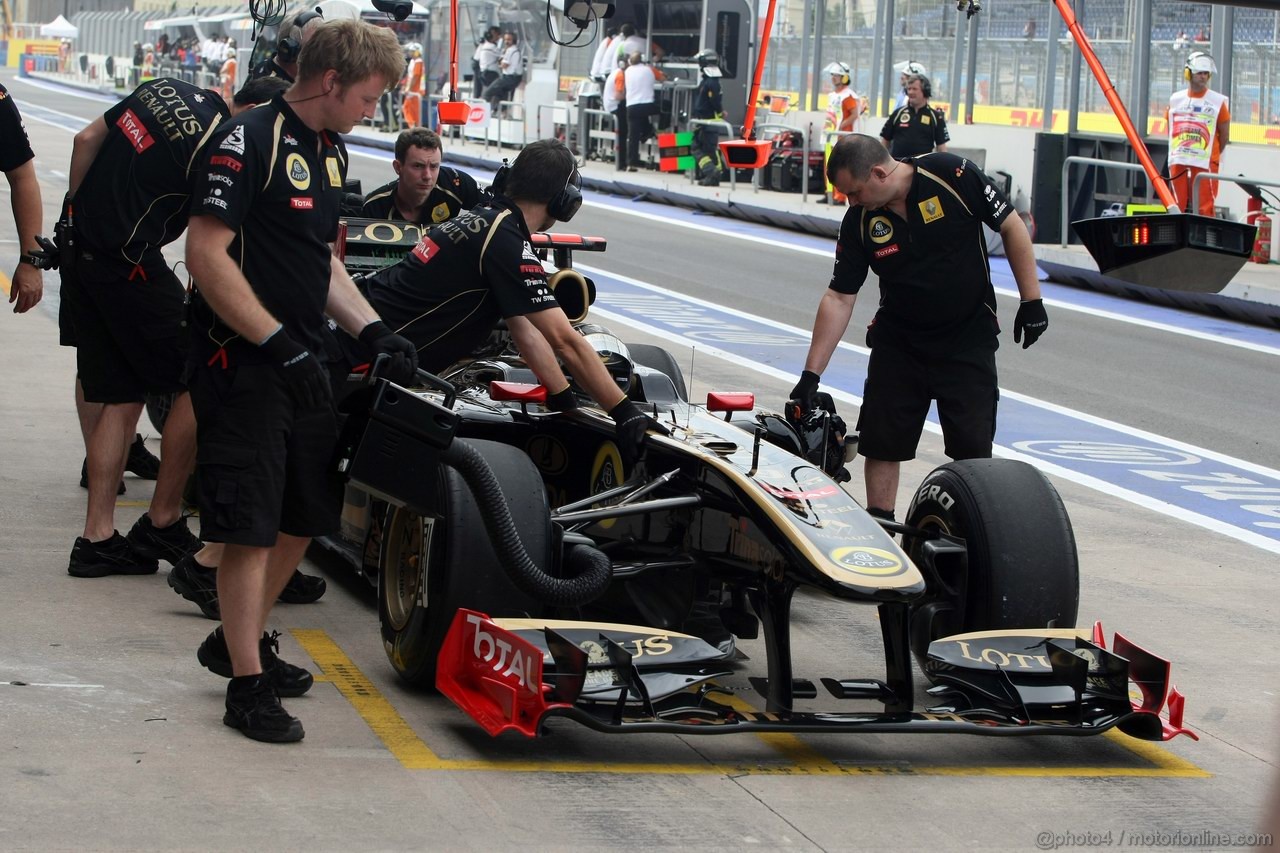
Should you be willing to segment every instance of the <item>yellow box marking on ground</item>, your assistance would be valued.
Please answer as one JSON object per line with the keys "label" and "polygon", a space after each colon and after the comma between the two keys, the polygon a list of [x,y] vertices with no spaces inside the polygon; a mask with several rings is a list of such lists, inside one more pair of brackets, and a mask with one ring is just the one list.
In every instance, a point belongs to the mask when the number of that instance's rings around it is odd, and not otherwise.
{"label": "yellow box marking on ground", "polygon": [[[397,761],[409,770],[428,770],[671,775],[716,774],[726,776],[755,775],[859,775],[940,776],[1210,778],[1212,774],[1150,742],[1136,740],[1113,730],[1103,736],[1152,765],[1147,767],[1054,767],[907,765],[876,763],[846,764],[823,755],[794,734],[779,733],[754,735],[783,755],[786,764],[649,763],[519,760],[453,760],[437,756],[323,629],[293,629],[291,634],[323,672],[315,680],[334,684]],[[741,711],[761,713],[744,700],[734,697],[722,701]]]}
{"label": "yellow box marking on ground", "polygon": [[6,298],[10,295],[11,283],[10,279],[7,274],[0,270],[0,289]]}

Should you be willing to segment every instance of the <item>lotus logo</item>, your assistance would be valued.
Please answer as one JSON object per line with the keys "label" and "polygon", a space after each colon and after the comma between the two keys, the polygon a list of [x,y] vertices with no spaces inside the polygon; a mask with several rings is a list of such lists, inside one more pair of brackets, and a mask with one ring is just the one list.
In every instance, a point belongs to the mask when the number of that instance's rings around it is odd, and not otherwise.
{"label": "lotus logo", "polygon": [[844,546],[830,551],[830,557],[843,568],[859,574],[879,577],[890,576],[902,573],[905,569],[902,560],[890,552],[881,549],[851,546]]}

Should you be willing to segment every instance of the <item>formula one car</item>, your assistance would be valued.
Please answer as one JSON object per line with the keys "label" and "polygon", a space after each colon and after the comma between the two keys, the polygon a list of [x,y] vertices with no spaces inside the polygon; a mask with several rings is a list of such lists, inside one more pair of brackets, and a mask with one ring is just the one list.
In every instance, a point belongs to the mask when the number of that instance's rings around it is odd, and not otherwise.
{"label": "formula one car", "polygon": [[[995,459],[952,462],[935,470],[920,483],[903,524],[874,519],[839,486],[850,447],[831,405],[811,413],[759,411],[750,393],[713,393],[695,405],[674,357],[657,346],[628,344],[585,320],[595,287],[572,267],[572,252],[604,249],[603,239],[538,234],[535,245],[555,260],[551,283],[557,299],[594,345],[618,384],[671,432],[648,435],[644,459],[627,470],[614,440],[613,422],[583,394],[576,410],[557,414],[543,407],[546,394],[499,328],[483,351],[409,390],[372,374],[356,382],[342,405],[349,414],[338,456],[349,483],[341,546],[377,585],[381,631],[390,663],[406,682],[439,689],[493,735],[510,730],[534,737],[556,715],[608,732],[961,732],[986,735],[1093,735],[1114,727],[1145,740],[1195,734],[1182,726],[1183,697],[1170,685],[1170,664],[1117,635],[1108,649],[1100,629],[1075,629],[1078,594],[1077,554],[1071,524],[1056,490],[1038,470],[1021,462]],[[820,679],[827,694],[872,710],[807,711],[819,688],[793,673],[789,621],[793,594],[802,587],[850,604],[875,606],[884,643],[884,677]],[[736,645],[763,631],[768,676],[750,679],[767,702],[759,713],[728,700],[719,680],[739,670]],[[378,241],[349,240],[347,262],[355,270],[374,268],[416,238],[400,225],[348,223],[348,234],[384,234]],[[912,656],[931,683],[928,708],[915,708]]]}

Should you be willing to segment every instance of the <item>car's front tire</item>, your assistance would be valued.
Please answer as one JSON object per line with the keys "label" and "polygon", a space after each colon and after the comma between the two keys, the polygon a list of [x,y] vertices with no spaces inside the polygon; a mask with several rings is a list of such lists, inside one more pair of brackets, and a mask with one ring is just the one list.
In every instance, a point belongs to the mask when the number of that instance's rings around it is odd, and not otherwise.
{"label": "car's front tire", "polygon": [[[917,660],[923,661],[931,640],[957,633],[1008,628],[1074,627],[1078,605],[1078,556],[1070,520],[1056,489],[1038,469],[1017,460],[977,459],[951,462],[932,471],[917,488],[905,524],[964,538],[967,551],[967,570],[961,573],[944,562],[939,568],[945,590],[930,590],[930,600],[912,609],[911,646]],[[921,541],[908,536],[904,544],[913,560],[921,561]]]}

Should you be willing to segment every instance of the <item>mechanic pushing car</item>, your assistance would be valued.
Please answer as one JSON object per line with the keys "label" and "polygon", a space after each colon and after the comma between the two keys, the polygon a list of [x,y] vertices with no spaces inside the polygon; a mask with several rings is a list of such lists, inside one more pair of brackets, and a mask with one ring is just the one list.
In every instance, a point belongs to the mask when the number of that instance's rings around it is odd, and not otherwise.
{"label": "mechanic pushing car", "polygon": [[874,137],[851,134],[835,144],[827,166],[829,180],[848,197],[851,206],[842,220],[831,281],[819,304],[804,372],[791,394],[805,412],[812,410],[821,375],[848,325],[858,293],[870,269],[879,276],[880,305],[866,336],[871,353],[859,422],[859,452],[865,457],[866,510],[879,518],[893,519],[901,462],[914,458],[931,400],[936,400],[948,457],[958,459],[991,457],[998,395],[995,359],[999,329],[982,224],[998,229],[1022,300],[1014,322],[1014,340],[1029,348],[1047,328],[1030,237],[1006,198],[972,161],[941,152],[895,162]]}
{"label": "mechanic pushing car", "polygon": [[[74,136],[65,219],[56,230],[62,282],[61,322],[66,342],[75,341],[79,384],[78,407],[85,435],[88,497],[84,534],[75,540],[68,567],[69,574],[83,578],[156,572],[158,558],[174,563],[200,546],[181,516],[181,494],[194,462],[195,424],[182,380],[185,346],[185,290],[162,253],[162,247],[179,237],[186,227],[190,182],[202,149],[230,111],[219,95],[177,79],[149,80]],[[162,460],[150,506],[124,538],[114,530],[115,499],[146,393],[177,393],[162,439]]]}
{"label": "mechanic pushing car", "polygon": [[360,215],[367,218],[406,221],[422,225],[441,222],[475,206],[480,200],[480,191],[473,177],[455,168],[442,165],[442,143],[438,134],[424,127],[414,127],[399,134],[396,140],[392,165],[398,178],[372,191],[365,199]]}
{"label": "mechanic pushing car", "polygon": [[415,375],[416,355],[413,345],[390,332],[363,298],[328,246],[336,238],[347,160],[340,134],[374,113],[381,94],[399,79],[405,63],[393,32],[357,21],[341,20],[319,24],[300,54],[297,81],[282,95],[240,117],[214,135],[195,183],[186,258],[198,285],[193,297],[191,394],[198,425],[199,500],[203,539],[226,544],[216,578],[223,624],[199,647],[198,660],[214,672],[229,678],[224,723],[259,741],[286,742],[303,739],[303,725],[282,708],[279,697],[305,694],[313,682],[309,672],[278,659],[273,635],[263,633],[273,603],[300,561],[311,538],[338,529],[342,485],[329,462],[336,440],[336,421],[326,371],[317,355],[324,345],[326,314],[377,352],[392,355],[389,377],[405,383]]}
{"label": "mechanic pushing car", "polygon": [[[531,245],[531,233],[571,219],[581,206],[580,178],[573,154],[561,141],[539,140],[523,148],[512,165],[495,175],[493,198],[456,218],[432,227],[403,261],[382,270],[363,282],[365,296],[391,327],[414,342],[422,368],[437,373],[476,349],[489,335],[500,318],[504,318],[520,352],[548,392],[547,406],[560,412],[577,406],[570,385],[555,358],[561,356],[575,380],[615,419],[620,453],[627,468],[640,456],[646,430],[666,431],[621,392],[589,342],[573,328],[549,287],[545,272]],[[373,355],[367,343],[343,336],[342,345],[355,365],[366,361]]]}

